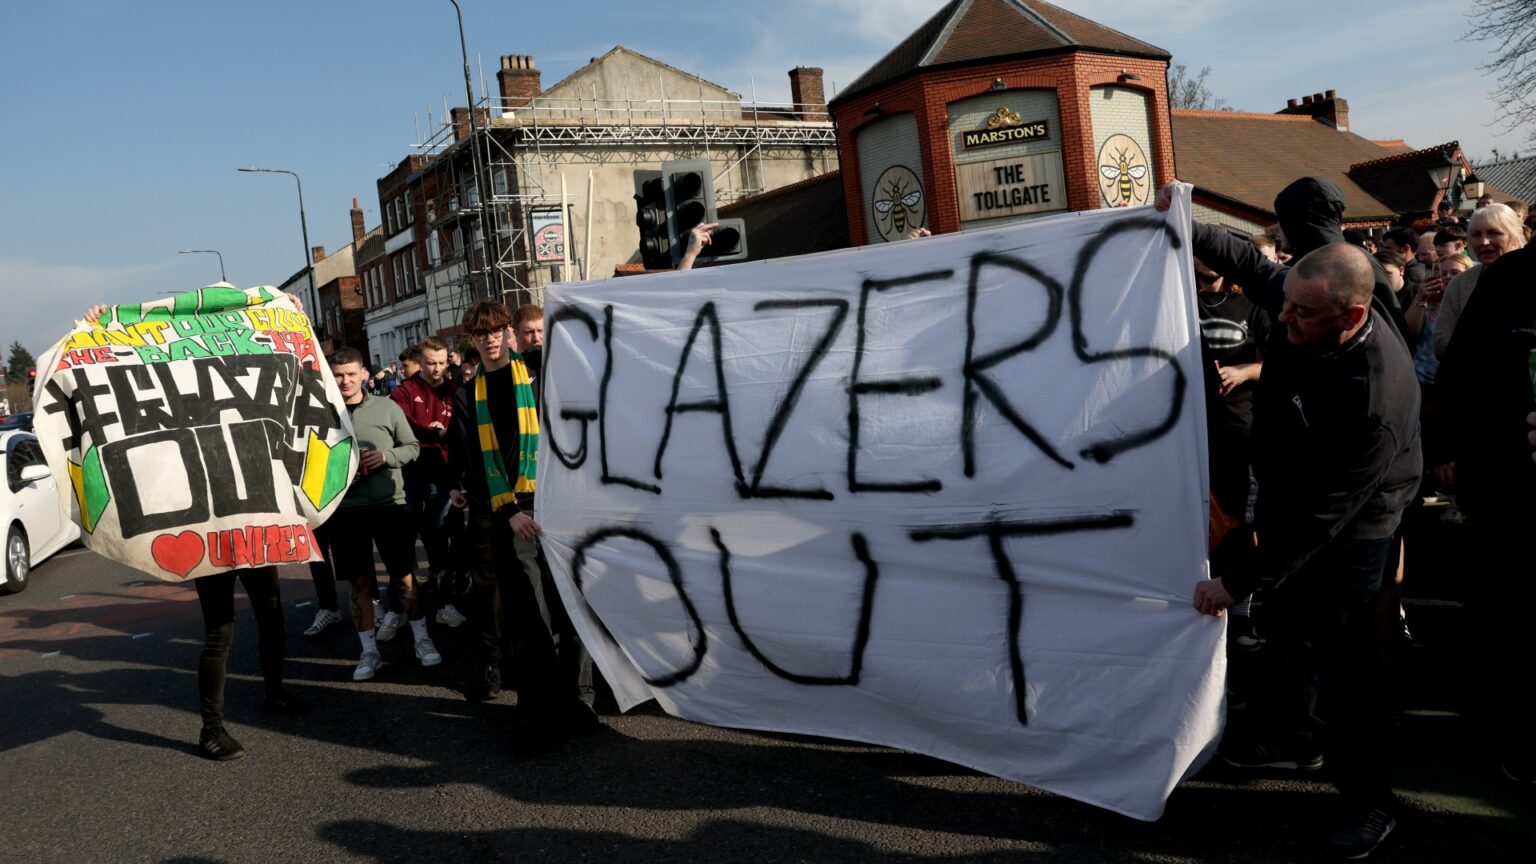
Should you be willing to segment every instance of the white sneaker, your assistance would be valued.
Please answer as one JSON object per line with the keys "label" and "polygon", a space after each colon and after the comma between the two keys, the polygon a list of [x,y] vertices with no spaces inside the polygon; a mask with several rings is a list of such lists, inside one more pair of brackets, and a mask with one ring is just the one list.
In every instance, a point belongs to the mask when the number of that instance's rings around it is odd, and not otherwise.
{"label": "white sneaker", "polygon": [[353,681],[366,681],[374,678],[377,671],[381,664],[381,657],[378,651],[364,651],[353,674]]}
{"label": "white sneaker", "polygon": [[414,645],[415,653],[423,667],[431,667],[441,664],[443,659],[432,641],[428,636],[417,640]]}
{"label": "white sneaker", "polygon": [[399,613],[391,611],[386,613],[377,628],[376,639],[381,642],[388,641],[394,638],[404,622],[404,617]]}
{"label": "white sneaker", "polygon": [[453,604],[446,604],[437,611],[435,618],[437,623],[448,627],[455,628],[465,623],[467,619]]}
{"label": "white sneaker", "polygon": [[302,634],[307,637],[317,636],[325,630],[341,621],[339,612],[322,609],[317,612],[312,624]]}

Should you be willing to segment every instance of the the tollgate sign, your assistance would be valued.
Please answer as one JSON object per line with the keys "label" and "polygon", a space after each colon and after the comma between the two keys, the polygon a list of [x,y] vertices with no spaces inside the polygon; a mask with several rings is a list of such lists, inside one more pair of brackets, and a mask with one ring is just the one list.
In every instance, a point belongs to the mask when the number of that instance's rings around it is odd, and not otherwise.
{"label": "the tollgate sign", "polygon": [[998,159],[957,165],[955,170],[960,218],[962,222],[1062,210],[1067,208],[1067,197],[1063,180],[1060,151],[1024,156],[1011,156]]}

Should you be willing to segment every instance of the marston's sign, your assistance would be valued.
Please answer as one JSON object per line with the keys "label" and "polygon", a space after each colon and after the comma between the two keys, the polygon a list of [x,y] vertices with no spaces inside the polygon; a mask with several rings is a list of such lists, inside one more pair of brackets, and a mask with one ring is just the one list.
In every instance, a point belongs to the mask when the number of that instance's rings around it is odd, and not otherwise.
{"label": "marston's sign", "polygon": [[966,131],[963,135],[963,145],[965,149],[971,149],[1049,139],[1048,122],[1042,119],[1020,124],[987,129]]}

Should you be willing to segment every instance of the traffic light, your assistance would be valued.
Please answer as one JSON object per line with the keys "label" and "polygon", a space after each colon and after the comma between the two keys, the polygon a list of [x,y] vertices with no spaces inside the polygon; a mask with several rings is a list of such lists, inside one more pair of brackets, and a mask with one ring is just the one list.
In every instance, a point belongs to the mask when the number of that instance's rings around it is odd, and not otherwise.
{"label": "traffic light", "polygon": [[670,160],[663,163],[662,171],[666,179],[668,207],[672,217],[673,261],[675,265],[686,248],[690,231],[699,224],[714,221],[715,211],[712,178],[713,167],[710,160]]}
{"label": "traffic light", "polygon": [[37,374],[35,367],[28,370],[28,377],[29,381],[35,381]]}
{"label": "traffic light", "polygon": [[705,246],[696,260],[696,264],[718,263],[745,259],[748,254],[744,219],[739,218],[717,219],[718,227],[712,232],[710,245]]}
{"label": "traffic light", "polygon": [[640,233],[639,247],[643,263],[647,269],[670,269],[675,263],[667,198],[663,173],[659,171],[635,171],[636,223]]}
{"label": "traffic light", "polygon": [[747,254],[744,222],[740,219],[718,220],[713,187],[713,165],[709,160],[694,159],[663,162],[662,171],[666,183],[668,208],[671,214],[671,235],[673,264],[680,260],[687,246],[689,233],[700,223],[720,223],[712,235],[710,244],[703,248],[694,266],[743,259]]}

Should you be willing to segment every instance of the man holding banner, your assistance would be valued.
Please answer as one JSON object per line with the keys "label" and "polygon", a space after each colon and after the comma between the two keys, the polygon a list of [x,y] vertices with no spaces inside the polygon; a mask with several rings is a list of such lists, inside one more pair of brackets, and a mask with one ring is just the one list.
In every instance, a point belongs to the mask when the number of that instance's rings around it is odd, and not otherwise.
{"label": "man holding banner", "polygon": [[472,698],[494,698],[501,688],[502,637],[509,641],[520,712],[514,747],[535,750],[553,742],[556,735],[595,730],[600,723],[578,696],[576,676],[557,661],[552,632],[559,598],[546,596],[538,564],[540,527],[533,517],[539,423],[528,367],[509,342],[513,317],[502,303],[484,300],[467,309],[462,323],[482,361],[473,379],[455,394],[449,454],[453,504],[468,509],[467,543],[475,581],[472,614],[482,635],[483,678],[470,686]]}
{"label": "man holding banner", "polygon": [[[1331,851],[1349,858],[1367,857],[1396,827],[1390,772],[1389,711],[1377,660],[1375,604],[1401,515],[1417,490],[1422,469],[1418,423],[1419,391],[1411,358],[1379,296],[1373,304],[1374,262],[1361,249],[1341,242],[1320,246],[1290,268],[1266,261],[1252,244],[1215,227],[1193,225],[1193,253],[1219,273],[1238,282],[1284,326],[1283,335],[1272,339],[1255,405],[1255,468],[1259,481],[1256,553],[1252,567],[1198,584],[1193,605],[1200,611],[1217,616],[1254,588],[1267,588],[1266,633],[1287,667],[1276,689],[1274,741],[1223,753],[1227,762],[1240,767],[1320,768],[1325,749],[1348,813],[1326,842]],[[1159,210],[1171,204],[1171,188],[1158,197]]]}
{"label": "man holding banner", "polygon": [[206,630],[197,675],[202,726],[198,753],[222,762],[245,756],[245,748],[223,727],[226,662],[233,634],[235,580],[245,585],[257,622],[266,711],[279,714],[301,713],[306,706],[283,689],[284,626],[275,564],[319,560],[312,529],[333,510],[347,486],[354,463],[351,429],[328,371],[319,364],[310,329],[297,298],[261,287],[245,291],[219,285],[142,305],[96,306],[39,363],[37,430],[67,508],[80,523],[89,549],[167,581],[194,580]]}

